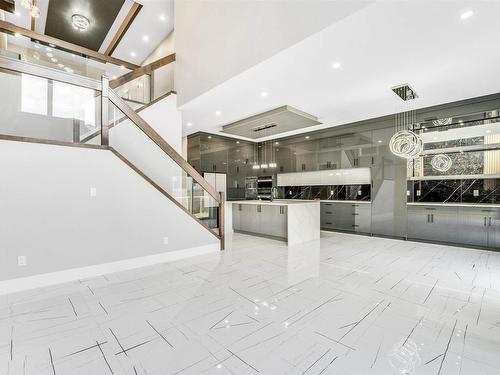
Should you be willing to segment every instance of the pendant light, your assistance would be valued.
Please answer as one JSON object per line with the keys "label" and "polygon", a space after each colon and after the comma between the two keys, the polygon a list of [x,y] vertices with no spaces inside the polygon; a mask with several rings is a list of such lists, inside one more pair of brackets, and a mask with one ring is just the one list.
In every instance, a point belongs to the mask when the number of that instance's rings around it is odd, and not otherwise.
{"label": "pendant light", "polygon": [[[416,122],[416,114],[415,110],[409,110],[395,115],[395,134],[390,138],[389,147],[392,153],[396,156],[411,160],[417,158],[421,153],[423,149],[423,142],[420,136],[413,131],[412,129]],[[414,90],[406,84],[391,89],[404,101],[415,99],[417,96]]]}

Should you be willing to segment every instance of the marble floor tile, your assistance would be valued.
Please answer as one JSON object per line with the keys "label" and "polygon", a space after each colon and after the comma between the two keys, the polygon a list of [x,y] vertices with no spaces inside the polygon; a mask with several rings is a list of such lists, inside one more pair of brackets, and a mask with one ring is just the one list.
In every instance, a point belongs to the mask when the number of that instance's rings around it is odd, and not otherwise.
{"label": "marble floor tile", "polygon": [[115,375],[267,374],[272,375],[286,374],[387,375],[391,374],[452,375],[500,375],[500,253],[455,247],[335,233],[323,232],[321,240],[292,247],[278,241],[239,234],[229,237],[226,251],[143,268],[0,297],[0,375],[110,374]]}

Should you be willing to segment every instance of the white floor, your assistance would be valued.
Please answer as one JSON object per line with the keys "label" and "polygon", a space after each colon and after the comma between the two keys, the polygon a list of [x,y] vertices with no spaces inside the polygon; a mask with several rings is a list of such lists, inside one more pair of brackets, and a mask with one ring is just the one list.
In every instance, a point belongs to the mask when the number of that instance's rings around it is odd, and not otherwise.
{"label": "white floor", "polygon": [[475,375],[500,373],[500,253],[359,236],[323,233],[321,241],[289,249],[281,242],[236,234],[224,253],[209,255],[39,290],[0,297],[0,374],[149,374],[334,374],[345,375],[390,374]]}

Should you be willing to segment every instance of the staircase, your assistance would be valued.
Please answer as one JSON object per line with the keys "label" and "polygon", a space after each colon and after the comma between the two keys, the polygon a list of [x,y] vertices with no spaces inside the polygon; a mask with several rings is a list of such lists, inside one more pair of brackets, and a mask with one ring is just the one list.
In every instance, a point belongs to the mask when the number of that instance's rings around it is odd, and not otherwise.
{"label": "staircase", "polygon": [[[15,96],[18,90],[21,97],[20,109],[18,104],[6,105],[6,111],[0,123],[0,140],[46,144],[70,147],[98,149],[110,152],[191,218],[217,238],[220,243],[220,249],[224,250],[224,199],[150,124],[141,117],[141,112],[172,95],[171,72],[175,55],[170,55],[144,67],[140,67],[112,81],[103,76],[100,81],[6,57],[0,57],[0,81],[4,90],[4,103],[10,103],[6,94]],[[47,99],[43,91],[48,89],[50,93]]]}

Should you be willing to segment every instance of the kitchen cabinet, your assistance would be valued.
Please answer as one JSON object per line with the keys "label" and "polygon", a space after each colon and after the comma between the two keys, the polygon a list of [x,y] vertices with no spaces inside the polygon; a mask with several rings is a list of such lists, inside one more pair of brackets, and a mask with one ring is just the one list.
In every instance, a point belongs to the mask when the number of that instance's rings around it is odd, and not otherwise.
{"label": "kitchen cabinet", "polygon": [[455,242],[458,234],[458,208],[450,206],[443,207],[429,206],[417,206],[408,206],[408,216],[407,237],[410,238],[442,242]]}
{"label": "kitchen cabinet", "polygon": [[252,233],[286,239],[287,235],[287,206],[262,204],[263,205],[251,204],[233,204],[233,230]]}
{"label": "kitchen cabinet", "polygon": [[370,203],[360,203],[349,201],[344,202],[321,202],[321,229],[336,230],[364,233],[371,233],[371,207]]}
{"label": "kitchen cabinet", "polygon": [[409,239],[418,239],[482,247],[496,249],[500,249],[500,208],[475,206],[451,205],[414,205],[408,204],[408,220],[407,235]]}

